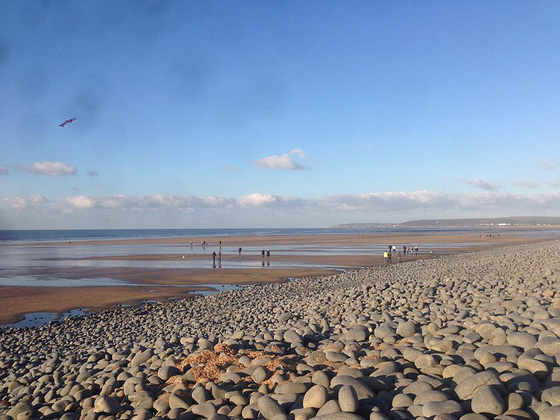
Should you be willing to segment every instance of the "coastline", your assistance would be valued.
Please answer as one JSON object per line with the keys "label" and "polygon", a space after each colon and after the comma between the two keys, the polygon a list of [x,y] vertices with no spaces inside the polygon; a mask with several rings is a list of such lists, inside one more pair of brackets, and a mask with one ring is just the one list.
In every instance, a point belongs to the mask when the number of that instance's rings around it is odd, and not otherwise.
{"label": "coastline", "polygon": [[[439,234],[419,234],[404,236],[400,234],[284,235],[272,236],[217,236],[205,238],[208,250],[217,249],[220,240],[224,249],[233,249],[241,244],[245,247],[266,247],[274,250],[271,259],[265,262],[257,252],[239,255],[233,252],[224,255],[224,261],[255,265],[249,268],[212,268],[209,255],[201,257],[208,259],[208,268],[136,268],[132,267],[92,268],[69,267],[29,269],[28,275],[54,277],[61,276],[77,284],[71,287],[0,286],[0,324],[6,325],[22,320],[26,314],[38,312],[54,312],[58,314],[77,308],[87,308],[88,312],[96,312],[123,304],[138,304],[145,300],[156,301],[179,298],[192,297],[195,292],[216,290],[212,285],[243,285],[261,283],[283,282],[290,278],[309,277],[335,274],[340,270],[383,265],[382,252],[345,255],[342,249],[349,246],[354,247],[392,243],[416,244],[420,246],[420,254],[416,256],[401,256],[404,263],[418,259],[432,258],[444,254],[461,253],[484,248],[532,242],[541,240],[506,235],[496,238],[479,237],[477,231],[467,235],[463,233],[443,232]],[[74,241],[70,243],[54,242],[27,244],[31,247],[62,247],[103,246],[108,248],[109,255],[80,259],[80,260],[125,262],[130,261],[184,261],[200,259],[201,255],[161,254],[139,254],[120,256],[110,254],[110,246],[131,245],[163,245],[184,244],[186,250],[190,250],[190,240],[198,239],[198,244],[192,247],[200,249],[200,238],[177,238],[120,239],[95,241]],[[308,246],[332,246],[332,252],[327,255],[320,255],[276,252],[273,248]],[[122,280],[123,284],[116,286],[80,286],[80,280],[105,278]],[[436,254],[429,254],[424,244],[436,244],[443,245]],[[453,244],[453,248],[445,248],[444,244]],[[470,246],[474,241],[478,245]]]}
{"label": "coastline", "polygon": [[[127,417],[206,418],[220,412],[222,418],[242,418],[242,411],[254,413],[253,418],[274,418],[274,412],[293,417],[303,412],[299,400],[321,401],[305,408],[306,418],[347,418],[353,420],[426,417],[458,418],[483,413],[507,417],[555,419],[560,412],[558,401],[554,398],[557,387],[560,305],[560,242],[556,240],[535,244],[503,246],[384,267],[370,267],[329,276],[305,277],[286,283],[259,284],[218,294],[139,307],[122,308],[69,319],[31,330],[13,329],[0,331],[3,369],[31,380],[17,383],[10,374],[0,378],[0,391],[5,398],[0,413],[15,417],[23,411],[42,416],[58,416],[70,412],[81,417],[125,413]],[[73,386],[76,392],[70,401],[52,397],[64,393]]]}

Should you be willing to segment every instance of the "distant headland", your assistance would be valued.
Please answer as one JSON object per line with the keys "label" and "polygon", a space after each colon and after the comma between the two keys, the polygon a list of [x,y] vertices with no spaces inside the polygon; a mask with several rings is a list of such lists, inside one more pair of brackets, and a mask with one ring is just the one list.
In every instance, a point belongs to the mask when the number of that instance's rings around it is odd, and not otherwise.
{"label": "distant headland", "polygon": [[515,217],[481,218],[447,219],[419,220],[414,220],[398,223],[355,223],[339,224],[331,226],[331,228],[348,229],[359,229],[378,228],[382,227],[387,228],[391,227],[400,228],[456,228],[460,227],[464,228],[503,227],[524,227],[547,226],[560,226],[560,217],[528,216],[517,216]]}

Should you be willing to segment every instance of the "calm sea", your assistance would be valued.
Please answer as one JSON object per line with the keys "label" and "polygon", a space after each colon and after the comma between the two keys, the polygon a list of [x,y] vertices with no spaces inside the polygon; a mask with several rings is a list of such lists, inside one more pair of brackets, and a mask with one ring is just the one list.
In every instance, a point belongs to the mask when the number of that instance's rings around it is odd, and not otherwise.
{"label": "calm sea", "polygon": [[246,228],[236,229],[96,229],[74,230],[0,230],[0,241],[54,241],[124,239],[151,238],[188,237],[221,236],[247,236],[270,235],[307,235],[330,234],[354,234],[377,233],[397,233],[459,231],[465,231],[469,229],[454,229],[450,230],[436,229],[410,229],[392,228],[358,229],[312,228],[268,228],[264,229]]}

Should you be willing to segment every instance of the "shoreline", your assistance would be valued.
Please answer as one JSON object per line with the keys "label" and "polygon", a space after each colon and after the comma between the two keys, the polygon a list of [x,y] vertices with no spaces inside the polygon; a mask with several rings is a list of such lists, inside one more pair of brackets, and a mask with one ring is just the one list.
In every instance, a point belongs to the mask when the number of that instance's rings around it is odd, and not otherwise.
{"label": "shoreline", "polygon": [[[328,245],[334,247],[335,252],[328,255],[286,255],[274,252],[269,266],[258,266],[251,268],[211,268],[210,261],[207,268],[180,269],[176,268],[161,268],[153,269],[126,267],[122,268],[68,268],[30,269],[27,274],[36,276],[61,277],[70,281],[76,281],[75,287],[0,286],[0,325],[12,324],[23,320],[27,314],[39,312],[56,312],[59,316],[66,311],[86,307],[91,313],[109,309],[119,304],[137,304],[146,299],[159,301],[176,298],[191,297],[198,291],[215,291],[210,285],[243,285],[261,283],[284,282],[291,278],[331,275],[342,269],[354,269],[383,265],[383,256],[378,254],[346,255],[336,253],[336,247],[392,243],[420,244],[421,255],[403,257],[403,262],[432,258],[436,255],[467,252],[484,248],[539,241],[532,238],[502,237],[496,239],[482,238],[475,235],[452,234],[447,231],[445,235],[419,235],[410,236],[378,234],[367,235],[297,235],[226,237],[209,237],[207,249],[214,249],[221,239],[223,247],[235,247],[240,241],[246,246],[298,246]],[[101,245],[109,247],[113,245],[146,245],[185,244],[186,238],[116,240],[63,243],[34,244],[29,246],[60,246]],[[181,254],[137,254],[125,256],[106,256],[81,259],[85,260],[140,261],[183,261]],[[468,246],[442,250],[433,256],[422,251],[422,244],[437,242],[441,244],[480,243],[477,247]],[[121,286],[79,286],[80,279],[97,279],[101,278],[117,279],[124,282]],[[258,264],[266,262],[257,254],[227,254],[228,261],[239,261]],[[300,265],[293,268],[273,265],[291,263]],[[201,255],[186,255],[185,260],[201,258]],[[150,293],[142,292],[146,287],[151,289]]]}
{"label": "shoreline", "polygon": [[[35,416],[59,416],[70,412],[81,418],[98,414],[134,418],[204,418],[213,417],[237,419],[250,411],[258,419],[295,417],[305,411],[305,418],[384,420],[391,418],[483,418],[478,414],[519,418],[557,419],[560,404],[556,398],[560,341],[560,241],[552,242],[498,247],[385,267],[371,267],[330,276],[304,277],[285,283],[251,285],[246,288],[192,299],[105,311],[30,330],[13,329],[0,331],[3,375],[0,379],[0,392],[4,397],[0,412],[14,418],[23,411]],[[57,398],[74,386],[73,400]],[[300,401],[318,401],[302,409]],[[11,374],[30,379],[17,383]]]}

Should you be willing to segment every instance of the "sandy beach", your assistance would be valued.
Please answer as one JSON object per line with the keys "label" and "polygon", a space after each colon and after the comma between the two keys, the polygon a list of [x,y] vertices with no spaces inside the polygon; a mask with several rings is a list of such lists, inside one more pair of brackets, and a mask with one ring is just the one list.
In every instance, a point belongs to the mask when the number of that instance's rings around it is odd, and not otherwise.
{"label": "sandy beach", "polygon": [[0,331],[0,414],[12,419],[45,417],[68,419],[112,418],[135,419],[197,419],[325,420],[456,419],[461,420],[514,419],[556,420],[560,414],[558,395],[560,340],[560,241],[550,241],[536,244],[500,246],[400,264],[364,268],[326,276],[301,277],[289,282],[257,284],[206,296],[109,310],[29,329],[10,328]]}
{"label": "sandy beach", "polygon": [[[494,246],[500,246],[531,242],[535,240],[502,233],[500,237],[490,238],[475,232],[467,234],[446,232],[441,234],[416,234],[412,235],[390,234],[340,235],[228,236],[218,236],[203,238],[159,238],[39,243],[26,245],[33,247],[65,247],[71,254],[72,247],[102,247],[107,250],[105,255],[94,257],[78,257],[82,260],[115,261],[115,267],[99,267],[89,268],[65,266],[57,267],[31,267],[22,274],[76,280],[70,287],[44,287],[0,286],[0,324],[8,324],[22,319],[24,314],[36,312],[52,312],[61,313],[76,308],[87,308],[93,312],[122,304],[138,304],[145,300],[154,301],[185,297],[189,292],[215,290],[204,285],[236,284],[243,285],[259,283],[281,282],[291,278],[334,274],[340,269],[352,269],[383,264],[382,251],[360,251],[360,247],[376,245],[384,247],[388,244],[400,245],[397,251],[401,251],[403,244],[417,244],[420,248],[419,255],[401,256],[403,262]],[[184,245],[185,253],[112,255],[111,248],[126,245],[149,245],[153,246]],[[125,263],[131,261],[178,262],[203,259],[206,268],[157,268],[119,267],[119,262]],[[223,262],[244,264],[245,268],[212,268],[210,253],[214,250],[218,251],[220,240],[224,249]],[[99,278],[119,279],[125,284],[117,286],[80,286],[80,280]],[[308,252],[297,253],[298,247],[316,247],[328,247],[330,253],[318,256]],[[272,258],[263,260],[257,247],[272,251]],[[436,254],[430,254],[426,244],[440,244]],[[240,246],[254,250],[239,255],[234,251]],[[202,239],[207,243],[205,256],[200,254]],[[277,249],[295,249],[292,253],[278,252]],[[347,246],[354,250],[350,256],[344,250]]]}

